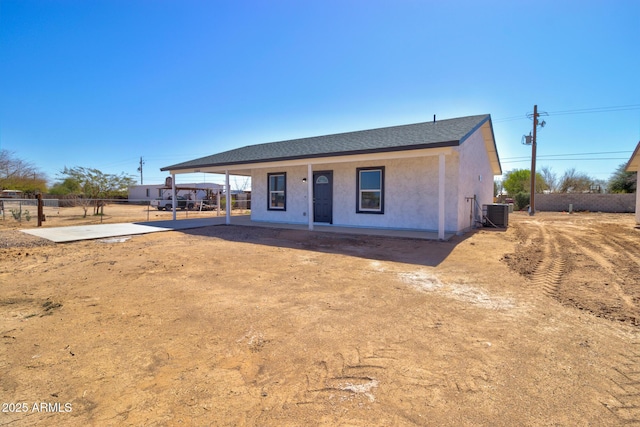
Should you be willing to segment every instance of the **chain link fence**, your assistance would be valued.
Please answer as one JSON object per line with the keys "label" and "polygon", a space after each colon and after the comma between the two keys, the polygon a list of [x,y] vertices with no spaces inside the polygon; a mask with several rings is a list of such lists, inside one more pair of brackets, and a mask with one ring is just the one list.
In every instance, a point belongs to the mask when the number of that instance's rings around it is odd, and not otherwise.
{"label": "chain link fence", "polygon": [[[43,227],[50,227],[114,223],[160,221],[171,220],[173,216],[172,205],[166,210],[168,202],[164,200],[159,204],[146,200],[114,199],[91,199],[75,197],[57,198],[43,198]],[[37,227],[38,205],[38,199],[0,198],[0,228],[26,228]],[[176,211],[176,219],[199,218],[222,216],[226,215],[226,197],[222,195],[219,206],[215,200],[190,200],[186,203],[179,201]],[[232,194],[231,215],[245,215],[250,214],[251,203],[250,194]]]}

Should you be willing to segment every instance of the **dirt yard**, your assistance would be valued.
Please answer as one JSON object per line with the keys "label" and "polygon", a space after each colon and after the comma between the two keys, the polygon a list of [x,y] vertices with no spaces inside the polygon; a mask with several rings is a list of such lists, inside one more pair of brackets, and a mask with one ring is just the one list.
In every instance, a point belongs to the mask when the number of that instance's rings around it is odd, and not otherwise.
{"label": "dirt yard", "polygon": [[[41,227],[55,227],[98,224],[105,223],[140,222],[171,220],[173,215],[172,211],[158,210],[145,205],[123,204],[108,202],[103,209],[103,215],[93,215],[93,207],[88,207],[86,216],[82,206],[68,207],[56,207],[44,206],[43,212],[46,218]],[[11,230],[37,227],[37,206],[24,206],[18,211],[18,202],[4,200],[5,209],[0,213],[0,230]],[[177,209],[176,214],[176,219],[209,218],[226,215],[222,209],[219,215],[216,210],[210,211],[184,210]],[[232,215],[244,215],[249,214],[250,210],[233,208]],[[19,220],[15,220],[12,211],[20,212]]]}
{"label": "dirt yard", "polygon": [[0,425],[153,425],[280,426],[320,425],[379,426],[507,426],[640,425],[640,233],[631,214],[526,214],[514,213],[508,231],[480,230],[447,242],[341,235],[235,226],[224,226],[55,245],[12,229],[0,231]]}

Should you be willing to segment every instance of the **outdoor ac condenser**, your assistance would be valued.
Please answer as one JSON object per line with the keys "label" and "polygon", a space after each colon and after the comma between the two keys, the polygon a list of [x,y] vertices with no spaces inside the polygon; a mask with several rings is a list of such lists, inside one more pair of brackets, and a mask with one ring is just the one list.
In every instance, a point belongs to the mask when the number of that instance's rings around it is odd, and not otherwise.
{"label": "outdoor ac condenser", "polygon": [[485,225],[491,227],[493,226],[501,228],[508,228],[509,204],[491,204],[483,206],[485,213],[486,221]]}

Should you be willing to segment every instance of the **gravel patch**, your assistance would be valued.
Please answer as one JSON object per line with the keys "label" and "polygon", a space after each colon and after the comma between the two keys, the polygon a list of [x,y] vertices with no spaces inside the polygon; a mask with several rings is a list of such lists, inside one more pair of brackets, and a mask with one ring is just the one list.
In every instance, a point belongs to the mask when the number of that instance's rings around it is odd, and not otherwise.
{"label": "gravel patch", "polygon": [[4,230],[0,232],[0,248],[12,248],[16,247],[21,248],[26,248],[46,246],[54,245],[55,243],[51,241],[16,230]]}

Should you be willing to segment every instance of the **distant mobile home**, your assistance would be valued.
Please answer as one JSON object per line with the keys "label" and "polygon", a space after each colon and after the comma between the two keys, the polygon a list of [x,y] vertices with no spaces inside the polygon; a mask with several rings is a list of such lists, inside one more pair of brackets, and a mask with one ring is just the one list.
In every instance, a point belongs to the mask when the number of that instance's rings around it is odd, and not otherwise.
{"label": "distant mobile home", "polygon": [[310,230],[314,224],[332,224],[337,226],[436,231],[441,239],[448,233],[462,233],[475,225],[480,218],[482,204],[493,204],[493,176],[502,174],[490,114],[466,117],[261,144],[248,146],[162,168],[172,174],[191,173],[214,173],[232,175],[250,176],[252,185],[251,221],[299,224],[307,224]]}
{"label": "distant mobile home", "polygon": [[19,190],[3,190],[0,194],[0,198],[20,198],[24,197],[24,195],[23,191]]}
{"label": "distant mobile home", "polygon": [[[166,199],[171,195],[172,187],[165,184],[155,184],[151,185],[135,185],[128,188],[128,201],[147,201],[154,200],[159,198]],[[207,198],[207,192],[214,194],[222,190],[222,185],[211,183],[189,183],[187,184],[176,184],[177,190],[177,195],[194,200],[201,200]]]}

